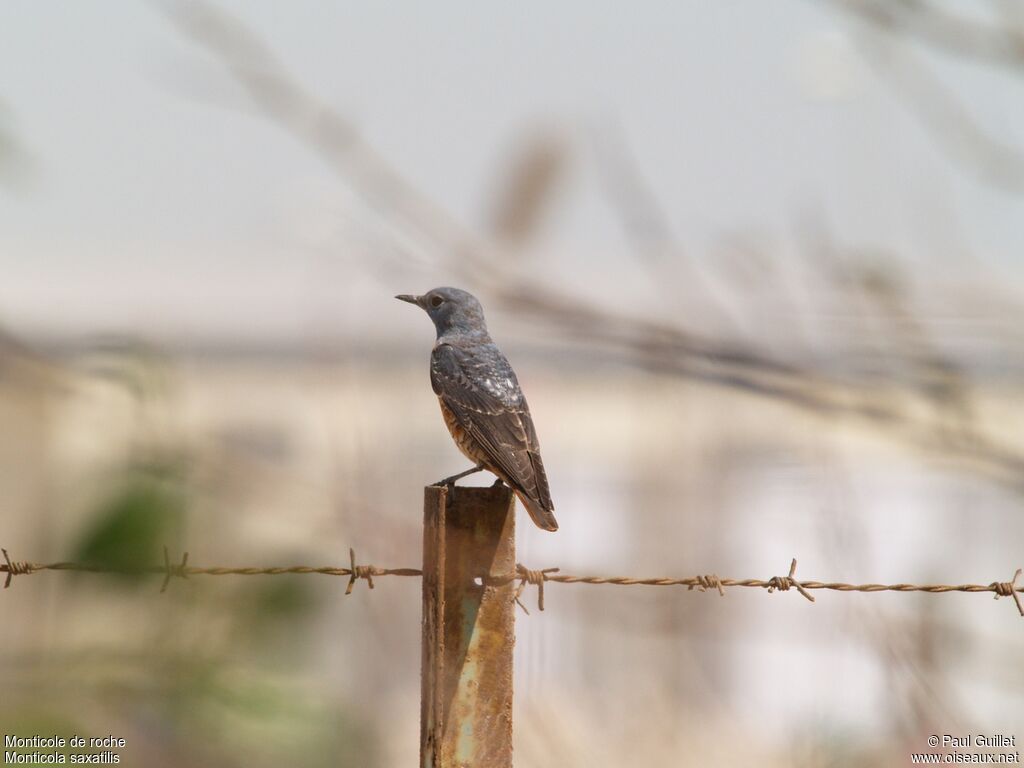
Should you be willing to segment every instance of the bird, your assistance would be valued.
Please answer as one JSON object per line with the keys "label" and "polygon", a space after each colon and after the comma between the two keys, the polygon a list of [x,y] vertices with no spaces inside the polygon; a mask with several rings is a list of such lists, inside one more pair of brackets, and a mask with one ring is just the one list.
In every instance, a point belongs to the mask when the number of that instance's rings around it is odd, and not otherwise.
{"label": "bird", "polygon": [[420,295],[400,294],[394,298],[416,305],[426,312],[435,325],[437,335],[430,362],[430,375],[433,391],[437,395],[444,421],[458,448],[474,464],[473,468],[439,481],[435,485],[454,485],[456,480],[482,470],[490,471],[515,492],[537,526],[546,531],[556,531],[558,527],[536,432],[527,403],[511,365],[490,337],[480,302],[469,292],[454,287],[439,287]]}

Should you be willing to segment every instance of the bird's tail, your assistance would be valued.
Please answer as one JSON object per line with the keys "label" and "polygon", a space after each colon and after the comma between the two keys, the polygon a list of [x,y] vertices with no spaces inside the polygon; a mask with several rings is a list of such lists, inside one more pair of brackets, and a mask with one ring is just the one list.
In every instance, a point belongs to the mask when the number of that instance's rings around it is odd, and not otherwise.
{"label": "bird's tail", "polygon": [[558,530],[558,524],[553,514],[553,511],[536,500],[529,498],[521,492],[516,489],[516,494],[528,512],[531,518],[536,525],[542,529],[548,531],[554,531]]}

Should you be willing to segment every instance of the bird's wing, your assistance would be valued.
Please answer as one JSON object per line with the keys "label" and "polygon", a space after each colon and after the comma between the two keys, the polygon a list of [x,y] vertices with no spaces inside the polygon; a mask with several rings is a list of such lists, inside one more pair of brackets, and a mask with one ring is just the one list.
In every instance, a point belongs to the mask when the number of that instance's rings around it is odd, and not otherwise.
{"label": "bird's wing", "polygon": [[553,509],[536,433],[528,407],[511,366],[492,343],[472,350],[448,344],[435,346],[431,361],[431,380],[434,391],[454,415],[460,426],[472,436],[493,464],[504,473],[515,489],[546,510]]}

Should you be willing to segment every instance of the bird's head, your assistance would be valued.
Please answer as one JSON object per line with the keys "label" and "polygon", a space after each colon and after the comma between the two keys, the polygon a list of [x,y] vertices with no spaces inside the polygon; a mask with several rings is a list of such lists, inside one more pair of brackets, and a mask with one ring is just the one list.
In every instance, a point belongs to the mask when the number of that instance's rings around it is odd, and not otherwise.
{"label": "bird's head", "polygon": [[471,336],[487,336],[487,331],[483,311],[479,302],[472,294],[460,289],[449,287],[434,288],[423,295],[399,295],[394,298],[419,306],[429,315],[435,326],[438,338],[448,334]]}

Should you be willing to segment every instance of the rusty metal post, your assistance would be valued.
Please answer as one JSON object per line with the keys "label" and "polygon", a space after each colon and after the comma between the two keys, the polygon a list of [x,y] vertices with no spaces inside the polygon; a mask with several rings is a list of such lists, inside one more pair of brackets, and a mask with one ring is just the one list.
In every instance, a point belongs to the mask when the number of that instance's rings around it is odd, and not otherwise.
{"label": "rusty metal post", "polygon": [[425,487],[424,515],[421,720],[421,768],[512,768],[512,686],[514,627],[514,584],[508,577],[515,572],[514,531],[514,495],[506,486],[487,487]]}

